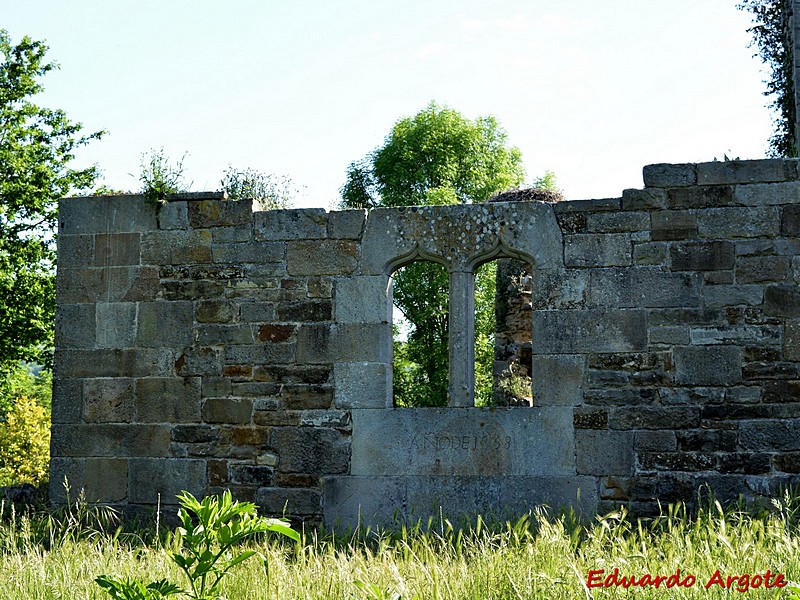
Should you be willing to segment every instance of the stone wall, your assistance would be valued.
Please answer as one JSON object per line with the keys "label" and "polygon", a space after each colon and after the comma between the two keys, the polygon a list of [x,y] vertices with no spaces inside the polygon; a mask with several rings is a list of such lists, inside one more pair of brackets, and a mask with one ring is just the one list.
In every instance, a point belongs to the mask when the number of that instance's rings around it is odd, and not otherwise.
{"label": "stone wall", "polygon": [[[800,189],[797,161],[763,160],[644,167],[644,190],[626,190],[620,198],[556,203],[510,203],[329,212],[319,209],[255,212],[252,205],[195,193],[156,207],[138,196],[71,198],[60,203],[57,331],[54,382],[51,493],[59,501],[64,477],[94,500],[133,509],[171,501],[183,489],[202,495],[227,489],[269,511],[334,525],[391,520],[396,514],[430,514],[442,503],[448,512],[525,511],[533,504],[572,505],[590,514],[624,502],[640,514],[654,511],[657,501],[690,500],[707,484],[722,498],[760,498],[800,479]],[[473,273],[479,264],[500,256],[525,261],[531,272],[533,406],[484,409],[472,406]],[[450,402],[445,409],[404,409],[391,407],[391,272],[417,258],[441,262],[450,272]]]}

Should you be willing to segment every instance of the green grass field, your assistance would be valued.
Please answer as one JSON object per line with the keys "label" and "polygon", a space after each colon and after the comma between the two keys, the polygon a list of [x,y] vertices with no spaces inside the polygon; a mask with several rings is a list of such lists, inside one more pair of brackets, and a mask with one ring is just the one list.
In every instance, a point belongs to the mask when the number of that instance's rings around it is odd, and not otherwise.
{"label": "green grass field", "polygon": [[[680,598],[793,598],[790,586],[779,588],[781,573],[786,580],[800,580],[799,535],[800,499],[788,496],[765,510],[723,509],[713,501],[691,518],[681,506],[665,508],[660,518],[638,522],[613,513],[582,525],[573,515],[553,515],[538,510],[512,523],[486,525],[480,519],[460,530],[433,519],[426,526],[380,534],[366,530],[348,538],[304,534],[300,543],[267,537],[256,546],[267,558],[267,568],[256,558],[233,567],[222,589],[227,599],[381,599]],[[167,557],[167,551],[175,546],[175,537],[148,530],[125,534],[108,527],[108,516],[82,506],[54,517],[13,515],[6,506],[0,530],[0,598],[13,600],[110,598],[93,581],[100,575],[135,577],[147,582],[165,577],[177,583],[186,583],[177,567]],[[604,579],[616,570],[618,579],[634,576],[637,584],[626,589],[621,585],[603,586]],[[598,587],[586,587],[589,576]],[[661,576],[658,589],[652,585]]]}

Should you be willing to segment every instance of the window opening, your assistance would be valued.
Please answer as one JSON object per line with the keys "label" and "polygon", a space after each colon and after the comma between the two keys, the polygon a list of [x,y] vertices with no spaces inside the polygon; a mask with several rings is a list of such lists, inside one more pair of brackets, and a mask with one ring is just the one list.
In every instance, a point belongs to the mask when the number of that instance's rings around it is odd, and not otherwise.
{"label": "window opening", "polygon": [[[476,367],[476,405],[515,406],[534,406],[531,372],[532,364],[532,280],[530,267],[522,260],[503,258],[483,264],[477,271],[475,292],[476,302],[476,343],[475,347]],[[491,331],[492,353],[491,370],[486,364],[488,330]],[[489,289],[490,275],[480,275],[487,271],[494,275],[494,289]],[[493,292],[493,306],[489,306],[486,299]],[[484,313],[493,309],[493,319]],[[491,390],[486,382],[491,372]]]}
{"label": "window opening", "polygon": [[448,392],[449,346],[448,326],[449,282],[447,269],[443,265],[428,261],[416,261],[396,270],[392,275],[393,327],[393,403],[399,407],[447,407]]}

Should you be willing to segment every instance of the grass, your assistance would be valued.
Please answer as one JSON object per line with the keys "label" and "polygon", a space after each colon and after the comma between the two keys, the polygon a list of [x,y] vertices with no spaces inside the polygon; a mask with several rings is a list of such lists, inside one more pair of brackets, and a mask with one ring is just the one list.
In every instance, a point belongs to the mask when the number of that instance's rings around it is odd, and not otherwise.
{"label": "grass", "polygon": [[[783,573],[789,579],[800,579],[799,537],[800,499],[787,495],[768,510],[746,510],[741,506],[725,509],[711,500],[692,517],[682,504],[666,508],[660,517],[646,521],[631,520],[622,512],[607,515],[583,525],[572,515],[536,510],[517,521],[488,525],[479,519],[466,528],[456,529],[447,522],[430,521],[430,527],[416,527],[381,533],[362,531],[346,538],[306,533],[299,543],[265,537],[256,546],[267,558],[269,569],[253,560],[234,567],[222,589],[227,599],[393,599],[666,598],[725,598],[741,596],[736,590],[703,586],[718,568],[724,580],[728,575]],[[103,574],[152,580],[164,577],[181,582],[177,568],[165,555],[175,538],[162,534],[158,540],[151,531],[123,533],[111,526],[109,515],[79,505],[57,518],[11,514],[6,506],[0,530],[0,597],[18,600],[107,598],[93,580]],[[603,577],[616,568],[621,576],[670,575],[680,568],[682,577],[692,573],[697,582],[689,588],[586,588],[589,570],[604,569]],[[789,597],[788,588],[765,590],[749,590],[746,597]]]}

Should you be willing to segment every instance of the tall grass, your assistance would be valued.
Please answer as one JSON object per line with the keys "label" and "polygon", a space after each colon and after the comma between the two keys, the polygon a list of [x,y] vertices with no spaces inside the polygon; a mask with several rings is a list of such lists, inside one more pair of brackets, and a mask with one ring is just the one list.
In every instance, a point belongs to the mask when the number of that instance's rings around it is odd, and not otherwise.
{"label": "tall grass", "polygon": [[[727,598],[740,593],[714,585],[708,590],[703,586],[718,568],[723,576],[770,572],[785,574],[788,579],[800,579],[798,519],[800,500],[788,494],[770,510],[747,510],[741,506],[725,509],[711,499],[693,515],[682,504],[665,508],[660,517],[646,521],[631,520],[622,510],[583,524],[572,514],[554,514],[540,508],[515,521],[489,524],[478,518],[469,527],[456,528],[444,519],[391,532],[359,531],[345,538],[307,532],[299,544],[268,538],[258,542],[258,549],[266,555],[268,567],[248,561],[233,570],[223,590],[228,599],[415,599],[646,598]],[[165,549],[175,541],[165,534],[157,541],[151,533],[134,535],[121,532],[109,514],[77,504],[59,518],[13,514],[6,506],[0,530],[0,599],[106,598],[93,580],[101,573],[150,581],[164,577],[181,582],[177,568],[166,558]],[[618,567],[620,576],[669,575],[680,569],[682,576],[693,574],[697,582],[689,588],[586,588],[588,571],[604,569],[603,577]],[[786,597],[787,590],[768,589],[749,590],[746,597]]]}

